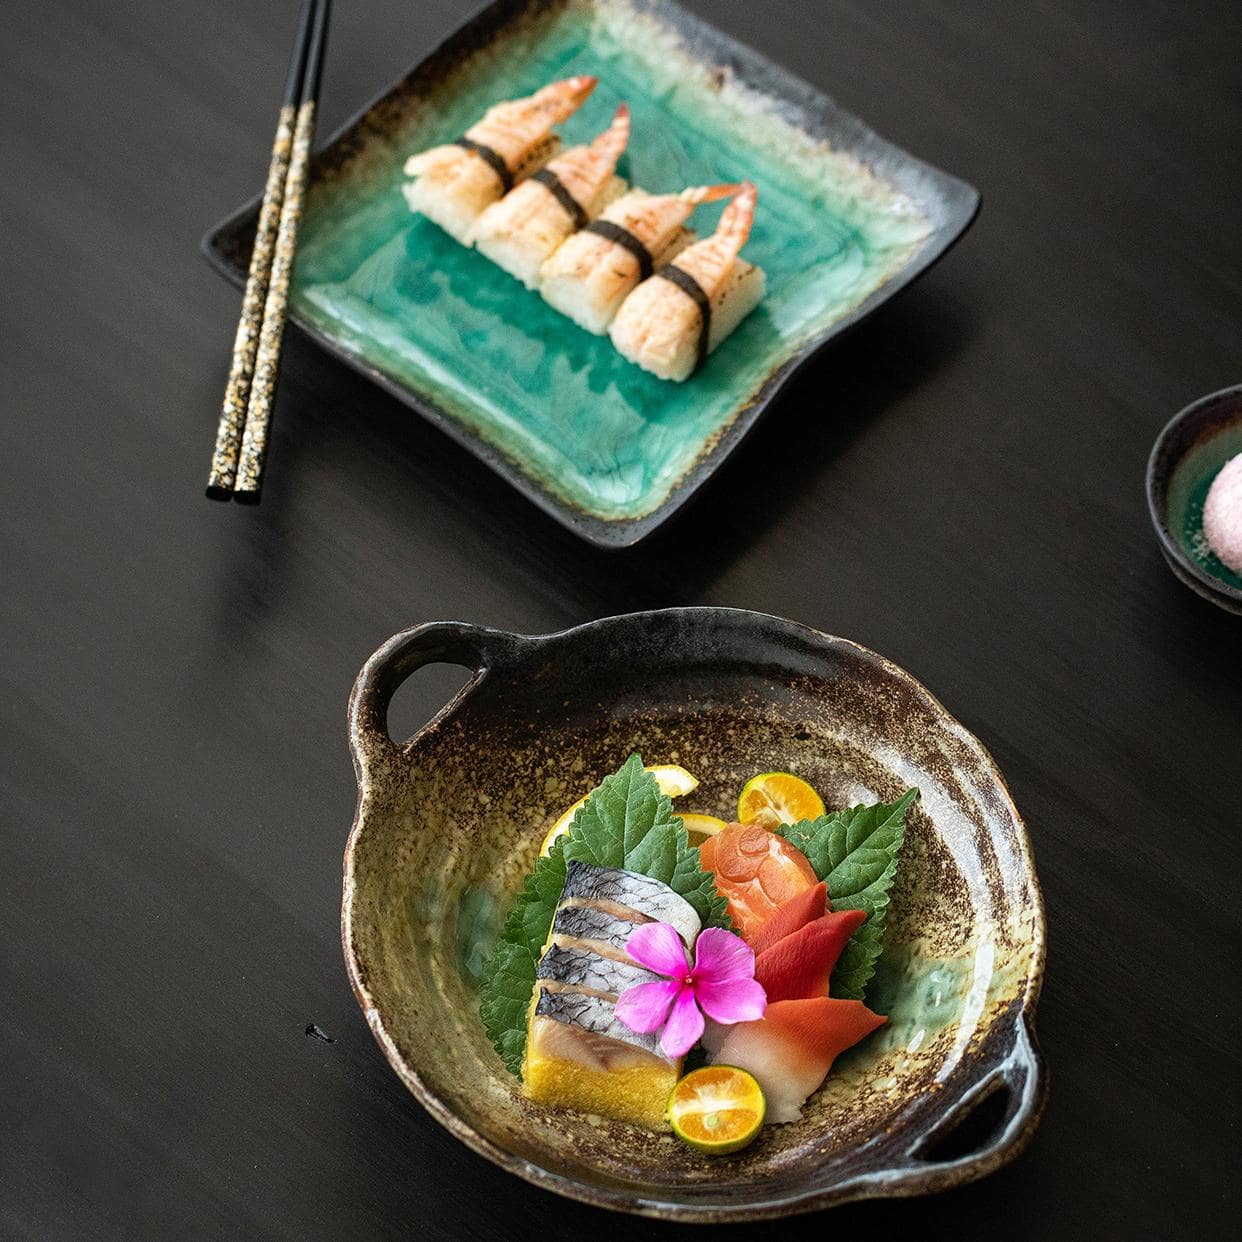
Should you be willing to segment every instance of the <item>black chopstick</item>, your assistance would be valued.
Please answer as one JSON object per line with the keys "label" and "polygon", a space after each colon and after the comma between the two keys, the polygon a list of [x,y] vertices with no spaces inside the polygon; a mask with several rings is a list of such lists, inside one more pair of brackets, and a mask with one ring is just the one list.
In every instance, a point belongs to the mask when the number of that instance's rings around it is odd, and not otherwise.
{"label": "black chopstick", "polygon": [[207,488],[207,497],[225,501],[232,495],[249,400],[272,261],[293,145],[298,103],[301,96],[317,0],[305,0],[272,150],[264,194],[257,219],[256,232]]}
{"label": "black chopstick", "polygon": [[293,136],[292,150],[285,185],[268,284],[257,353],[234,488],[234,499],[241,503],[259,503],[268,431],[272,411],[289,288],[306,186],[331,4],[330,0],[319,0],[314,15]]}

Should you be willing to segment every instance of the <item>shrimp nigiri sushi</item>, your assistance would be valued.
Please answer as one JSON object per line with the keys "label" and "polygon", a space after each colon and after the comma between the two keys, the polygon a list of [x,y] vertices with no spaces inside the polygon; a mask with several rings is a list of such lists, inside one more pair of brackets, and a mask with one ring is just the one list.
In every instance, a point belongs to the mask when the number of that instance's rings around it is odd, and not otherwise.
{"label": "shrimp nigiri sushi", "polygon": [[631,291],[693,241],[694,235],[682,227],[697,205],[729,196],[738,189],[733,184],[693,187],[676,194],[652,195],[634,188],[604,209],[597,219],[567,239],[542,266],[539,287],[546,301],[585,329],[598,335],[604,335],[616,312]]}
{"label": "shrimp nigiri sushi", "polygon": [[402,187],[411,210],[425,215],[459,241],[465,242],[472,226],[483,210],[509,192],[516,183],[542,167],[559,147],[559,140],[552,132],[552,126],[570,117],[593,91],[599,79],[592,76],[577,76],[549,84],[528,97],[496,104],[456,142],[432,148],[409,158],[404,167],[405,174],[415,179]]}
{"label": "shrimp nigiri sushi", "polygon": [[616,164],[626,147],[630,133],[629,107],[620,105],[610,126],[589,144],[565,150],[481,213],[468,236],[478,250],[533,290],[544,262],[572,233],[584,227],[625,190],[625,182],[615,175]]}
{"label": "shrimp nigiri sushi", "polygon": [[756,186],[747,181],[723,213],[715,234],[683,250],[674,261],[638,286],[621,305],[609,331],[614,345],[623,356],[660,378],[683,382],[718,344],[728,336],[763,297],[765,281],[763,270],[737,257],[751,231],[757,198]]}

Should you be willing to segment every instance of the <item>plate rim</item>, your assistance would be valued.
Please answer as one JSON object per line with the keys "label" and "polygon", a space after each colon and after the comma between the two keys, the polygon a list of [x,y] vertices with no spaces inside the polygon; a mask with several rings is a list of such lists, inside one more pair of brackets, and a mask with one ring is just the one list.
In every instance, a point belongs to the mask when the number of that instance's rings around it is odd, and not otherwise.
{"label": "plate rim", "polygon": [[[847,123],[855,130],[845,151],[855,155],[863,145],[870,149],[863,166],[873,167],[877,153],[896,160],[901,171],[911,177],[919,176],[938,192],[946,217],[930,231],[910,260],[848,313],[808,339],[735,408],[728,425],[708,436],[696,457],[657,505],[637,517],[610,519],[587,513],[545,488],[515,460],[448,412],[422,390],[392,378],[290,308],[286,320],[333,356],[439,428],[558,523],[598,548],[618,550],[638,545],[686,506],[746,439],[795,375],[829,346],[938,263],[963,237],[981,210],[981,193],[970,183],[922,159],[884,137],[826,93],[761,52],[672,0],[621,0],[640,12],[649,13],[679,34],[688,33],[728,55],[728,65],[741,81],[777,104],[816,105],[838,124]],[[552,8],[556,0],[487,0],[317,145],[313,171],[352,135],[363,129],[370,114],[407,86],[416,90],[416,78],[435,63],[473,49],[476,36],[494,39],[533,9]],[[228,259],[222,240],[258,213],[261,191],[212,225],[201,237],[200,249],[211,267],[236,287],[243,288],[248,273]],[[765,77],[767,85],[753,86],[753,75]]]}
{"label": "plate rim", "polygon": [[1239,411],[1237,421],[1242,424],[1242,384],[1234,384],[1203,395],[1182,408],[1163,426],[1154,441],[1148,457],[1145,474],[1145,491],[1149,515],[1161,550],[1169,567],[1178,579],[1202,597],[1231,613],[1242,614],[1242,590],[1208,572],[1184,551],[1169,526],[1168,501],[1169,484],[1184,452],[1173,458],[1172,444],[1184,428],[1213,411],[1217,406],[1234,407]]}
{"label": "plate rim", "polygon": [[[347,975],[371,1032],[397,1077],[436,1121],[461,1142],[502,1169],[538,1187],[595,1207],[646,1217],[690,1223],[724,1223],[776,1219],[866,1199],[904,1197],[948,1189],[980,1179],[1017,1157],[1028,1145],[1043,1114],[1048,1094],[1048,1075],[1035,1032],[1035,1016],[1046,967],[1047,941],[1046,909],[1028,829],[1000,769],[987,747],[912,673],[864,645],[776,615],[731,607],[683,606],[603,617],[547,634],[528,635],[457,621],[428,621],[396,633],[373,653],[358,673],[349,701],[348,732],[357,781],[357,802],[343,857],[340,930]],[[364,812],[378,780],[391,779],[396,765],[406,764],[421,736],[434,732],[492,669],[491,645],[505,659],[516,645],[519,660],[568,638],[622,623],[639,624],[663,618],[759,628],[771,638],[798,639],[824,654],[845,651],[908,684],[924,700],[933,716],[974,752],[990,772],[1013,825],[1022,869],[1030,890],[1034,931],[1031,962],[1021,993],[1008,1003],[1014,1018],[1002,1028],[1002,1014],[993,1019],[1010,1057],[1024,1058],[1028,1073],[1021,1100],[1003,1131],[967,1155],[948,1161],[864,1170],[826,1188],[740,1206],[696,1205],[644,1198],[612,1187],[594,1186],[546,1168],[491,1141],[445,1105],[401,1054],[372,998],[353,944],[352,927],[356,895],[355,851],[367,824]],[[412,737],[399,744],[375,735],[386,708],[377,705],[422,663],[445,662],[472,665],[460,657],[463,647],[484,645],[472,678]],[[932,1139],[988,1094],[974,1091],[988,1081],[989,1070],[927,1134]],[[414,645],[430,637],[435,652],[423,660],[410,657]]]}

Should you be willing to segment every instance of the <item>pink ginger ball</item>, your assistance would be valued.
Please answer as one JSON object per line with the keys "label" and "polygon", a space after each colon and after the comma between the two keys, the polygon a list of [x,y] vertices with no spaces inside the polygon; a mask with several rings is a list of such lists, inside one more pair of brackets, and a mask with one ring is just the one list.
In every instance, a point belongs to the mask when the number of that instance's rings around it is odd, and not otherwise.
{"label": "pink ginger ball", "polygon": [[1242,575],[1242,453],[1228,461],[1216,476],[1209,490],[1203,513],[1203,529],[1210,547],[1220,561],[1235,573]]}

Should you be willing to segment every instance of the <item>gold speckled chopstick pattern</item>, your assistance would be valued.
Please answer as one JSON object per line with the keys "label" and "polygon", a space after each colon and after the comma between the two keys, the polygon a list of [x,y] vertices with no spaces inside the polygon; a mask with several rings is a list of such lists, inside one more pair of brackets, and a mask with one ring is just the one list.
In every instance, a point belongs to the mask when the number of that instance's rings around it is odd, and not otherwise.
{"label": "gold speckled chopstick pattern", "polygon": [[280,223],[283,198],[294,140],[295,106],[287,103],[281,110],[258,222],[217,435],[208,485],[209,495],[229,494],[234,486],[269,284],[269,277]]}
{"label": "gold speckled chopstick pattern", "polygon": [[315,101],[309,100],[301,104],[296,120],[288,169],[258,342],[258,346],[234,488],[235,497],[244,500],[256,497],[260,489],[286,314],[288,295],[305,193],[314,125]]}
{"label": "gold speckled chopstick pattern", "polygon": [[209,498],[256,503],[259,496],[292,270],[307,181],[331,0],[305,0],[261,205],[207,490]]}

